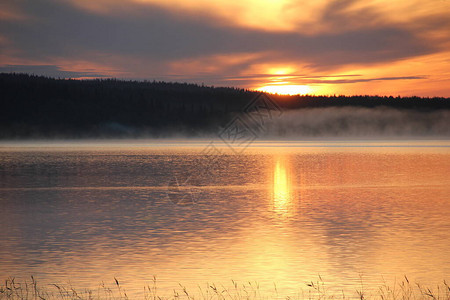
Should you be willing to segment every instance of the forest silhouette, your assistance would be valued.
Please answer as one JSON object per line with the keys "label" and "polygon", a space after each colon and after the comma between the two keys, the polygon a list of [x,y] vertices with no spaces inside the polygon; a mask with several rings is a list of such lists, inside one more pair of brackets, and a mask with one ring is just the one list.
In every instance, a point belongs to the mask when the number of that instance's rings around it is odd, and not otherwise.
{"label": "forest silhouette", "polygon": [[[0,73],[1,98],[0,103],[0,139],[46,138],[146,137],[195,136],[215,133],[224,126],[261,92],[244,89],[208,86],[184,83],[172,83],[157,81],[131,81],[112,79],[75,80],[67,79],[58,79],[26,74]],[[365,108],[386,107],[405,111],[409,110],[425,114],[450,109],[450,98],[435,98],[379,96],[353,96],[269,95],[284,110],[293,110],[313,108],[342,107],[361,107]]]}

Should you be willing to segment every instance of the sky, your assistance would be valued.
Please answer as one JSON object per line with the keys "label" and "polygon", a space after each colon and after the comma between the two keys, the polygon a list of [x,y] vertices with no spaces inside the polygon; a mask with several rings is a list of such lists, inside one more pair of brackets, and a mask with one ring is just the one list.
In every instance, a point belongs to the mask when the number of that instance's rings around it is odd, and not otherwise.
{"label": "sky", "polygon": [[450,0],[317,0],[311,1],[269,0],[1,0],[0,5],[0,72],[21,72],[64,78],[102,78],[111,77],[127,79],[184,82],[218,86],[229,86],[288,94],[345,95],[439,96],[450,97]]}

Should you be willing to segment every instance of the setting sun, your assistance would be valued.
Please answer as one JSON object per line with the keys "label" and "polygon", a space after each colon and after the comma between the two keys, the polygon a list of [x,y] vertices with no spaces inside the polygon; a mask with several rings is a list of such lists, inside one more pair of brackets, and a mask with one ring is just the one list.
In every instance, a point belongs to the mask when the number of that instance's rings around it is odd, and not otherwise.
{"label": "setting sun", "polygon": [[312,91],[311,87],[310,87],[306,85],[271,85],[267,86],[264,86],[256,89],[259,91],[261,91],[275,94],[292,95],[303,95],[311,93]]}

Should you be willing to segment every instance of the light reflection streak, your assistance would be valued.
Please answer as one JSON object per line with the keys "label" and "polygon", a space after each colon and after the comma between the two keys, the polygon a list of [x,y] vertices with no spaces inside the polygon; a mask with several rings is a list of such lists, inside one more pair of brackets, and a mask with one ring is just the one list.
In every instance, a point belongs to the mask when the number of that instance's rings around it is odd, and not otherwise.
{"label": "light reflection streak", "polygon": [[275,211],[281,213],[287,213],[290,208],[292,200],[291,185],[290,175],[287,158],[283,157],[278,157],[274,168],[273,177],[273,206]]}

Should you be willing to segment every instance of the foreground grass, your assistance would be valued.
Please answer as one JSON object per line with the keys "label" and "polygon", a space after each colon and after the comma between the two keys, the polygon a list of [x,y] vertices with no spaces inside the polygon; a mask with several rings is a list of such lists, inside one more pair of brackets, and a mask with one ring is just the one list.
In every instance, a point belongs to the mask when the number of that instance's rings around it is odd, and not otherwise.
{"label": "foreground grass", "polygon": [[[112,288],[102,284],[95,290],[76,290],[69,285],[61,285],[53,284],[40,286],[32,276],[30,281],[18,282],[13,277],[0,284],[0,299],[78,299],[95,300],[99,299],[112,300],[138,299],[151,300],[169,300],[183,299],[192,300],[196,299],[203,300],[229,300],[289,299],[306,299],[311,300],[342,299],[372,299],[389,300],[406,299],[450,300],[450,288],[446,281],[434,287],[427,287],[411,283],[406,276],[403,281],[390,285],[385,284],[377,288],[371,288],[365,287],[355,291],[351,294],[347,294],[343,291],[337,294],[333,294],[326,288],[322,278],[314,282],[305,283],[305,289],[300,290],[296,296],[283,296],[274,284],[272,293],[262,293],[258,284],[249,282],[244,284],[239,284],[233,280],[231,287],[217,286],[213,284],[207,284],[203,288],[199,286],[196,291],[189,291],[181,285],[169,294],[165,294],[157,289],[156,278],[153,278],[153,284],[143,288],[142,295],[138,298],[129,296],[116,278]],[[364,291],[369,289],[371,292]]]}

